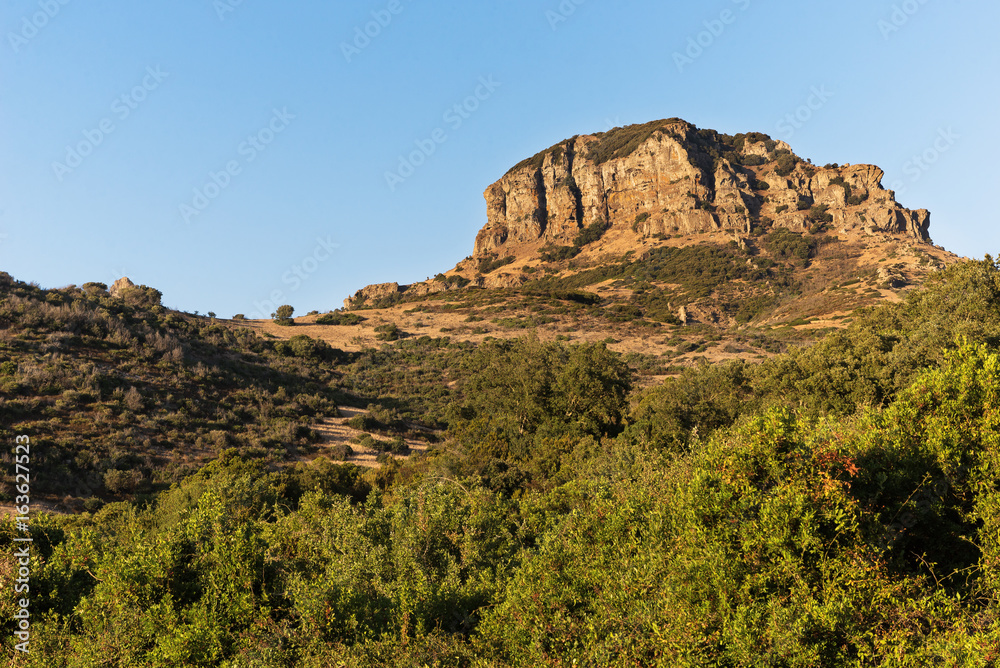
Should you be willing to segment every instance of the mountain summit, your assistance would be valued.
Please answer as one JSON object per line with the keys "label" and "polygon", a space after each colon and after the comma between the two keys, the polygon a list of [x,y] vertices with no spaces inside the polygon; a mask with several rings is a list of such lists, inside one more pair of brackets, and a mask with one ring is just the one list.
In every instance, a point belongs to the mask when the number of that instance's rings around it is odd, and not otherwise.
{"label": "mountain summit", "polygon": [[517,253],[534,245],[569,242],[587,226],[628,229],[640,236],[726,232],[750,235],[755,228],[777,227],[805,233],[826,229],[846,233],[906,235],[918,241],[928,241],[929,211],[904,209],[895,201],[893,193],[880,187],[883,171],[872,165],[829,165],[821,169],[796,156],[788,145],[759,133],[728,135],[700,129],[680,119],[671,119],[624,127],[604,133],[572,137],[520,163],[485,191],[488,222],[476,237],[475,257]]}

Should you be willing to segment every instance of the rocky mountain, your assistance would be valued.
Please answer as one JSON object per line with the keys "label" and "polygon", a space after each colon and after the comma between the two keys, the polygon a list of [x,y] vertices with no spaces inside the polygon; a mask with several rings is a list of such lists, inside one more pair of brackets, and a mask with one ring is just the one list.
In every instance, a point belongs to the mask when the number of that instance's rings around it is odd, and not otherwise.
{"label": "rocky mountain", "polygon": [[871,164],[816,167],[796,156],[788,145],[758,133],[730,136],[699,129],[683,120],[671,119],[568,139],[517,165],[485,191],[488,222],[476,237],[474,257],[515,254],[538,243],[569,243],[583,229],[591,225],[630,229],[639,236],[730,232],[750,235],[755,226],[780,227],[799,232],[810,232],[820,223],[833,230],[906,235],[918,241],[928,241],[929,211],[904,209],[880,183],[884,172]]}
{"label": "rocky mountain", "polygon": [[[367,286],[345,301],[346,309],[381,306],[463,289],[586,288],[610,305],[634,307],[652,321],[691,320],[729,326],[751,320],[759,324],[849,313],[856,307],[884,299],[897,299],[895,292],[920,284],[926,275],[958,258],[930,242],[930,212],[903,208],[881,184],[884,172],[874,165],[816,165],[796,155],[789,145],[760,133],[725,135],[675,118],[569,138],[514,166],[485,191],[487,222],[476,235],[473,254],[435,279],[411,285],[389,283]],[[854,284],[852,299],[821,293]],[[660,295],[652,309],[650,292]]]}

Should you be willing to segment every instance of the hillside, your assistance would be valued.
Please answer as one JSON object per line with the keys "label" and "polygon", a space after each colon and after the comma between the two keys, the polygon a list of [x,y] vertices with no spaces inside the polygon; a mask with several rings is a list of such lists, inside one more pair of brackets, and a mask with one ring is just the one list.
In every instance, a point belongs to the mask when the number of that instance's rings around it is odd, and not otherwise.
{"label": "hillside", "polygon": [[[0,283],[4,437],[31,433],[33,484],[43,500],[59,493],[112,462],[85,513],[49,516],[32,496],[32,653],[22,665],[55,668],[106,663],[160,666],[322,666],[751,665],[764,657],[777,665],[987,665],[1000,634],[996,581],[996,415],[1000,414],[1000,265],[988,260],[954,264],[896,302],[856,312],[853,322],[816,342],[756,363],[701,364],[645,389],[636,388],[628,364],[603,345],[525,338],[468,344],[427,336],[384,341],[355,353],[339,352],[307,337],[284,340],[255,336],[242,325],[166,312],[147,287],[114,298],[98,285],[47,291],[6,278]],[[367,471],[321,457],[308,464],[298,460],[340,400],[369,405],[345,426],[370,434],[429,433],[423,454]],[[160,470],[211,429],[234,440],[197,471]],[[145,489],[119,486],[153,434],[160,454]],[[0,524],[0,571],[13,577],[18,527]],[[0,619],[11,620],[18,605],[11,588],[0,599]],[[5,650],[13,656],[13,621],[4,621]],[[10,477],[1,492],[13,500]]]}
{"label": "hillside", "polygon": [[[927,213],[902,210],[871,167],[813,167],[763,135],[724,137],[675,120],[567,141],[517,166],[487,191],[489,219],[471,257],[423,284],[368,286],[349,300],[347,309],[255,321],[200,316],[165,309],[158,290],[124,281],[45,289],[0,272],[0,433],[8,444],[27,434],[31,443],[29,521],[0,520],[0,575],[13,582],[23,564],[16,555],[30,536],[30,655],[14,650],[23,602],[11,586],[0,594],[0,642],[11,665],[45,668],[110,665],[294,668],[662,666],[991,666],[1000,654],[1000,501],[995,480],[1000,454],[1000,262],[958,259],[929,241]],[[12,516],[27,494],[14,483],[14,447],[7,448],[0,502]],[[676,194],[682,172],[702,189],[695,198]],[[570,176],[575,205],[557,204]],[[804,206],[778,212],[793,195]]]}

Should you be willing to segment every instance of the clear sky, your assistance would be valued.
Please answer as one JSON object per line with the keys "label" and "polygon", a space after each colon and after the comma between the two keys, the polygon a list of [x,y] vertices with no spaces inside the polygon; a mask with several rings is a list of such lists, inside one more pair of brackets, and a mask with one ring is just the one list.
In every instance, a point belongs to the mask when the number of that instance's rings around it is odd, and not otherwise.
{"label": "clear sky", "polygon": [[165,305],[183,310],[268,316],[271,297],[294,306],[297,314],[340,307],[344,298],[368,283],[424,280],[471,254],[475,233],[485,222],[484,189],[517,162],[569,136],[675,116],[724,133],[759,131],[789,142],[798,154],[817,163],[878,163],[904,206],[931,209],[934,241],[965,257],[999,253],[997,131],[1000,5],[956,0],[843,0],[839,2],[527,0],[482,3],[441,0],[355,0],[348,2],[237,0],[7,0],[0,15],[0,269],[48,288],[127,276],[163,291]]}

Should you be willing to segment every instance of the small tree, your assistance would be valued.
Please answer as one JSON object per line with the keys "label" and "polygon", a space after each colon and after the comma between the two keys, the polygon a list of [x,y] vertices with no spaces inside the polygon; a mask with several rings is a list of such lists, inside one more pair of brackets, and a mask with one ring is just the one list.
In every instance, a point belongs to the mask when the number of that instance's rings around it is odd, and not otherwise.
{"label": "small tree", "polygon": [[292,316],[294,309],[291,305],[283,305],[278,307],[275,313],[272,313],[272,317],[275,323],[281,325],[291,325],[294,323]]}

